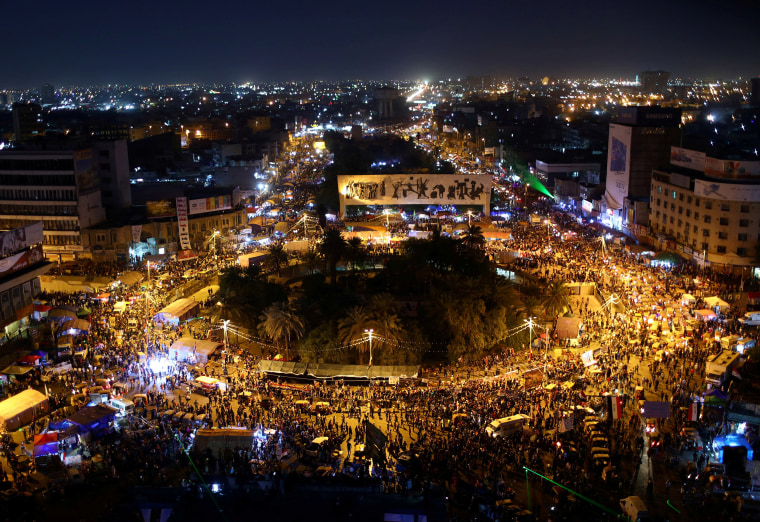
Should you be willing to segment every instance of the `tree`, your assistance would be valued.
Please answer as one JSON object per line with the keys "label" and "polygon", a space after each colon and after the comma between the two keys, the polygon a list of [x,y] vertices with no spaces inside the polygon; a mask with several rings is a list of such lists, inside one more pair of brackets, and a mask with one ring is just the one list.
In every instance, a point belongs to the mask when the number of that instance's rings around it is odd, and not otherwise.
{"label": "tree", "polygon": [[357,306],[348,310],[347,315],[338,321],[338,342],[343,346],[347,346],[352,345],[361,339],[368,336],[363,330],[374,328],[375,324],[372,316],[368,313],[367,309],[361,306]]}
{"label": "tree", "polygon": [[542,302],[544,311],[551,317],[555,317],[570,308],[570,304],[569,289],[566,283],[560,280],[554,280],[547,286],[547,293]]}
{"label": "tree", "polygon": [[346,248],[346,242],[342,236],[341,231],[334,227],[330,227],[324,233],[321,244],[319,246],[319,250],[323,257],[328,268],[331,279],[331,284],[335,285],[337,278],[337,266],[339,262],[345,254]]}
{"label": "tree", "polygon": [[345,257],[354,271],[358,267],[363,267],[367,258],[367,252],[362,243],[361,239],[358,237],[354,237],[349,239],[346,246]]}
{"label": "tree", "polygon": [[481,227],[477,225],[470,225],[463,234],[460,241],[466,247],[472,249],[483,249],[485,245],[485,239]]}
{"label": "tree", "polygon": [[302,255],[302,260],[308,270],[310,275],[313,275],[314,271],[319,263],[319,255],[317,251],[311,248]]}
{"label": "tree", "polygon": [[289,357],[289,351],[291,340],[298,340],[305,334],[305,323],[302,317],[293,313],[284,307],[284,303],[279,302],[273,304],[266,309],[260,318],[259,331],[261,334],[275,342],[279,347],[281,343],[284,343],[286,351],[286,357]]}
{"label": "tree", "polygon": [[284,249],[282,242],[275,242],[267,250],[267,255],[264,261],[265,267],[277,273],[277,277],[281,277],[282,267],[288,265],[289,258],[287,253]]}

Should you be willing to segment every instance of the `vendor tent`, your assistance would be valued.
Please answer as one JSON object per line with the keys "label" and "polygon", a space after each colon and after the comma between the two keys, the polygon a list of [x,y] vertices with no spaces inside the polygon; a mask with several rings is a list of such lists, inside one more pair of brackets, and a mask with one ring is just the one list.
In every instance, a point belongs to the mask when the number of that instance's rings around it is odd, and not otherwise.
{"label": "vendor tent", "polygon": [[724,313],[728,311],[730,306],[727,302],[716,296],[711,297],[707,297],[703,299],[705,303],[709,308],[713,309],[719,308],[720,312]]}
{"label": "vendor tent", "polygon": [[569,339],[571,340],[576,339],[580,336],[581,319],[573,317],[558,317],[555,332],[558,339]]}
{"label": "vendor tent", "polygon": [[64,322],[61,326],[61,331],[67,331],[71,334],[75,334],[85,332],[89,332],[91,326],[89,322],[83,319],[73,319]]}
{"label": "vendor tent", "polygon": [[207,362],[210,355],[223,344],[215,341],[195,339],[191,337],[184,337],[175,341],[170,348],[169,355],[172,360],[184,361],[190,358],[194,355],[197,362]]}
{"label": "vendor tent", "polygon": [[117,281],[124,285],[129,286],[136,284],[142,281],[144,277],[142,273],[134,271],[127,271],[117,276]]}
{"label": "vendor tent", "polygon": [[49,413],[48,397],[33,389],[27,389],[1,402],[0,403],[0,426],[8,431],[13,431]]}
{"label": "vendor tent", "polygon": [[32,371],[33,367],[28,365],[18,365],[14,364],[7,367],[0,372],[4,375],[10,376],[21,377],[26,375]]}
{"label": "vendor tent", "polygon": [[175,301],[164,308],[154,316],[154,321],[159,322],[165,322],[172,323],[176,325],[189,319],[197,315],[200,310],[200,304],[193,299],[183,298]]}
{"label": "vendor tent", "polygon": [[194,449],[203,455],[209,450],[215,458],[224,458],[226,451],[235,452],[239,450],[250,450],[253,444],[254,431],[250,430],[231,428],[225,428],[223,429],[198,429],[195,435]]}
{"label": "vendor tent", "polygon": [[686,306],[690,306],[695,304],[696,303],[696,299],[693,295],[686,293],[684,293],[681,298],[681,301],[682,305]]}
{"label": "vendor tent", "polygon": [[35,458],[47,455],[58,455],[58,432],[49,432],[34,436],[34,441],[33,454]]}
{"label": "vendor tent", "polygon": [[259,362],[259,371],[271,374],[302,376],[307,376],[318,379],[347,378],[376,379],[403,378],[416,378],[419,372],[419,366],[381,366],[347,365],[316,363],[309,363],[263,360]]}
{"label": "vendor tent", "polygon": [[60,321],[63,321],[76,318],[76,311],[64,308],[56,308],[48,311],[47,317],[53,319]]}
{"label": "vendor tent", "polygon": [[87,406],[67,418],[68,421],[78,426],[79,434],[90,434],[90,436],[96,438],[109,433],[112,431],[110,424],[115,418],[116,410],[102,404],[98,404],[94,406]]}
{"label": "vendor tent", "polygon": [[700,320],[707,321],[714,319],[718,316],[711,310],[705,309],[701,309],[699,310],[695,310],[694,312],[696,319]]}

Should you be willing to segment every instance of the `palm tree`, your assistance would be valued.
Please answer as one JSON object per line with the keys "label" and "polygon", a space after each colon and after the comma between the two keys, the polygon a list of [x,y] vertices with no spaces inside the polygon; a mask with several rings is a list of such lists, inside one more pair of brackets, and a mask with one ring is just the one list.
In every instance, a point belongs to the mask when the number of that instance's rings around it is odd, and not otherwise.
{"label": "palm tree", "polygon": [[311,276],[318,265],[319,261],[319,255],[317,251],[311,248],[303,254],[302,259],[303,262],[306,266],[309,271],[309,273]]}
{"label": "palm tree", "polygon": [[349,309],[346,316],[338,321],[338,341],[343,346],[347,346],[352,344],[366,336],[364,330],[375,327],[375,323],[370,313],[364,307],[358,306]]}
{"label": "palm tree", "polygon": [[344,256],[346,249],[346,242],[342,236],[341,231],[334,227],[329,227],[324,234],[319,249],[320,253],[324,256],[325,262],[328,268],[331,279],[331,284],[335,285],[337,277],[337,265]]}
{"label": "palm tree", "polygon": [[278,302],[268,307],[260,317],[259,330],[261,334],[275,342],[278,346],[284,342],[286,351],[286,357],[289,357],[289,349],[291,341],[300,339],[305,334],[305,323],[303,318],[285,308],[284,303]]}
{"label": "palm tree", "polygon": [[280,242],[276,242],[269,247],[267,253],[264,263],[266,267],[276,272],[279,278],[281,275],[282,266],[287,266],[288,262],[288,255],[284,248],[283,244]]}
{"label": "palm tree", "polygon": [[363,246],[360,237],[354,237],[348,240],[345,256],[348,261],[350,262],[352,269],[356,270],[356,267],[363,266],[366,260],[366,250]]}
{"label": "palm tree", "polygon": [[558,279],[552,281],[547,288],[547,293],[543,300],[543,307],[545,312],[551,316],[555,317],[566,310],[570,308],[570,304],[569,289],[565,282]]}
{"label": "palm tree", "polygon": [[481,227],[477,225],[470,225],[467,229],[463,234],[461,239],[461,243],[465,246],[469,248],[478,249],[482,249],[485,244],[485,239]]}

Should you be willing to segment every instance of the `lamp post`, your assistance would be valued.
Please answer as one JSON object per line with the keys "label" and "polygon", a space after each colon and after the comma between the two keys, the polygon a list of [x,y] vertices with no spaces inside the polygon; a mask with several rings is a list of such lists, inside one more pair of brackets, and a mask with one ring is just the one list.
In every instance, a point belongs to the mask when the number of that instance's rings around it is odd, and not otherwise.
{"label": "lamp post", "polygon": [[529,350],[532,355],[532,329],[534,325],[533,321],[533,317],[528,317],[530,318],[523,321],[528,325],[529,331]]}
{"label": "lamp post", "polygon": [[468,227],[471,227],[471,224],[472,210],[468,210]]}
{"label": "lamp post", "polygon": [[365,329],[364,332],[368,334],[369,342],[369,365],[371,368],[372,364],[372,338],[374,330],[372,329]]}

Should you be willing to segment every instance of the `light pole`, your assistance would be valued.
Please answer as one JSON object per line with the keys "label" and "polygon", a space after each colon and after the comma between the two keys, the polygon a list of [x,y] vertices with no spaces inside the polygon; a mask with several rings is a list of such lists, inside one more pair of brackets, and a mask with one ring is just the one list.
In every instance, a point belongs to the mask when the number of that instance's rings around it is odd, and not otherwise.
{"label": "light pole", "polygon": [[150,260],[146,260],[147,268],[148,282],[150,282],[151,278],[150,269]]}
{"label": "light pole", "polygon": [[532,330],[534,325],[533,321],[533,317],[528,317],[530,318],[523,321],[528,325],[529,331],[529,350],[532,356]]}
{"label": "light pole", "polygon": [[471,227],[471,224],[472,210],[468,210],[468,227]]}
{"label": "light pole", "polygon": [[364,332],[368,334],[369,342],[369,365],[371,368],[372,364],[372,338],[374,330],[372,329],[365,329]]}

